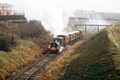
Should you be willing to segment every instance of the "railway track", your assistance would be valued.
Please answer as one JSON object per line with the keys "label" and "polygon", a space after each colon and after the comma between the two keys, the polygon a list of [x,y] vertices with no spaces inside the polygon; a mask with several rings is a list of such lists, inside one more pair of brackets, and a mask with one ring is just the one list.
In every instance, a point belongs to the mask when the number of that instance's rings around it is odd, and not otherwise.
{"label": "railway track", "polygon": [[[36,76],[41,76],[45,73],[46,69],[45,67],[49,65],[53,60],[57,58],[57,55],[58,57],[61,52],[56,54],[51,54],[47,52],[46,54],[45,54],[34,63],[31,65],[27,67],[26,67],[19,72],[11,79],[9,80],[35,80]],[[67,46],[66,49],[65,48],[62,52],[66,50],[67,48],[68,50]]]}
{"label": "railway track", "polygon": [[15,75],[17,76],[13,76],[15,77],[10,80],[34,80],[34,76],[35,78],[36,74],[39,74],[43,69],[44,71],[44,67],[48,65],[49,65],[50,62],[56,58],[59,54],[47,54],[43,55],[39,60],[36,60],[38,61],[28,67],[24,68],[22,71],[17,74]]}

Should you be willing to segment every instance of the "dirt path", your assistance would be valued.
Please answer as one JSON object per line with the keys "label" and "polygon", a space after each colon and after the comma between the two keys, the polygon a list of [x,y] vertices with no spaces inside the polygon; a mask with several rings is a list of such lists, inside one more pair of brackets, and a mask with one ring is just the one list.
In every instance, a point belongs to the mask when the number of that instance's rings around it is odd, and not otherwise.
{"label": "dirt path", "polygon": [[113,30],[112,29],[113,25],[114,27],[114,23],[111,27],[110,25],[110,32],[113,38],[113,40],[116,46],[119,47],[120,47],[119,43],[116,41]]}

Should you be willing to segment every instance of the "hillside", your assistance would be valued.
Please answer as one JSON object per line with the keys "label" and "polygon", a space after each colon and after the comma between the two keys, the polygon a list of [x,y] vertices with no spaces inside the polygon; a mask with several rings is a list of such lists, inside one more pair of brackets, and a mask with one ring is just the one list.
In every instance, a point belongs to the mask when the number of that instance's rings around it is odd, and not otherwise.
{"label": "hillside", "polygon": [[[70,57],[70,59],[74,57],[74,55],[80,55],[71,60],[63,77],[61,80],[119,80],[120,78],[119,73],[120,75],[120,54],[120,48],[116,47],[114,43],[113,42],[113,38],[110,33],[109,28],[108,26],[107,28],[96,34],[90,38],[86,40],[81,44],[80,44],[76,47],[72,53],[72,57]],[[117,40],[118,42],[120,38],[120,29],[118,29],[120,26],[120,24],[115,24],[117,25],[113,26],[114,34],[116,36]]]}
{"label": "hillside", "polygon": [[29,63],[33,61],[38,57],[42,55],[45,50],[47,49],[48,45],[52,39],[52,36],[50,32],[45,30],[40,21],[34,20],[32,20],[28,22],[26,21],[0,21],[0,80],[5,78],[6,76],[10,76],[11,74],[16,73],[19,69],[23,67]]}
{"label": "hillside", "polygon": [[113,28],[112,27],[116,41],[120,44],[120,23],[116,23],[118,24],[115,24]]}

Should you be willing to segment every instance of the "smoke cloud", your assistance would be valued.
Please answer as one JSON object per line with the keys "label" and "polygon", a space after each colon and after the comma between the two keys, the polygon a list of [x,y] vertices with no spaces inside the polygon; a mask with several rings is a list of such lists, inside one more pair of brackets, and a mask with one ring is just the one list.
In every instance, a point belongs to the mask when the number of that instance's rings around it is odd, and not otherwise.
{"label": "smoke cloud", "polygon": [[[99,19],[89,19],[86,24],[99,25],[108,25],[113,24],[105,20]],[[98,32],[98,26],[87,26],[87,31],[90,32],[94,32],[92,33],[97,32]],[[99,30],[104,29],[102,28],[106,28],[106,26],[99,26]]]}
{"label": "smoke cloud", "polygon": [[[13,9],[18,11],[20,12],[24,12],[27,19],[30,20],[34,19],[38,20],[42,21],[41,22],[45,28],[45,29],[49,30],[55,35],[56,35],[62,32],[63,29],[66,23],[64,23],[65,21],[67,19],[63,19],[64,14],[62,13],[64,13],[63,9],[58,6],[55,1],[56,0],[29,0],[31,1],[27,0],[21,0],[19,4],[18,3],[17,1],[13,0],[8,1],[6,0],[6,3],[11,4],[12,4],[14,8]],[[64,22],[62,21],[64,20]]]}
{"label": "smoke cloud", "polygon": [[[68,16],[72,14],[73,12],[74,11],[78,9],[78,10],[82,9],[87,10],[106,11],[115,11],[120,12],[119,6],[120,8],[119,1],[120,0],[114,0],[110,1],[106,0],[99,0],[101,1],[95,0],[83,0],[85,1],[77,0],[0,0],[1,3],[5,3],[12,4],[14,6],[14,10],[16,10],[24,12],[26,17],[28,20],[35,19],[40,20],[45,28],[48,30],[52,31],[52,33],[56,35],[60,33],[61,33],[61,32],[66,25],[67,23]],[[107,6],[106,4],[107,2]],[[64,20],[63,18],[64,16]],[[117,6],[114,6],[115,5]]]}

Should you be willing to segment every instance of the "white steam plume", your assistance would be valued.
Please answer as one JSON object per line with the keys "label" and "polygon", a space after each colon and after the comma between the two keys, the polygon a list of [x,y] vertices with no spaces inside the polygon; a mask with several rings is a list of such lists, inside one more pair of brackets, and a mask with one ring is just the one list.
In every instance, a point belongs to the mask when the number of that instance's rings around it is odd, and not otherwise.
{"label": "white steam plume", "polygon": [[64,12],[62,8],[59,8],[61,7],[57,5],[56,0],[29,0],[31,1],[27,0],[22,0],[18,3],[20,4],[15,4],[19,2],[12,0],[8,1],[6,0],[8,4],[13,4],[14,9],[18,10],[19,11],[24,11],[25,15],[28,20],[37,19],[35,20],[40,20],[45,28],[45,29],[49,30],[55,35],[56,35],[62,32],[63,28],[64,28],[66,23],[63,23],[63,16]]}
{"label": "white steam plume", "polygon": [[[22,11],[24,11],[25,15],[27,19],[35,19],[40,20],[45,28],[51,31],[55,34],[56,34],[60,33],[65,26],[66,22],[66,20],[64,25],[63,20],[62,18],[63,16],[63,13],[71,14],[74,11],[78,9],[81,10],[79,9],[89,10],[106,11],[115,11],[120,12],[119,5],[120,7],[119,2],[119,0],[111,0],[113,1],[103,0],[98,1],[96,0],[82,0],[84,1],[78,0],[0,0],[1,3],[8,3],[13,4],[14,8],[14,9]],[[107,7],[106,5],[107,2]],[[117,6],[114,6],[115,5]],[[67,12],[64,12],[65,11]]]}
{"label": "white steam plume", "polygon": [[[90,17],[90,18],[87,22],[86,24],[99,25],[110,25],[111,23],[106,20],[102,19],[99,18],[105,18],[101,16],[103,15],[99,15],[98,13],[96,14],[91,14],[95,16],[94,17]],[[87,31],[90,32],[98,32],[98,26],[87,26]],[[99,26],[99,30],[100,30],[106,27],[107,26]]]}
{"label": "white steam plume", "polygon": [[[59,34],[62,30],[64,26],[62,17],[63,15],[63,10],[59,7],[57,6],[54,0],[50,1],[52,0],[46,0],[48,1],[42,0],[41,2],[43,3],[36,3],[37,0],[36,1],[34,0],[34,2],[29,1],[29,5],[28,3],[29,8],[27,9],[30,9],[26,12],[29,12],[25,14],[30,16],[26,16],[30,19],[32,18],[33,19],[37,19],[41,20],[41,21],[45,28],[51,31],[53,31],[51,32],[55,35]],[[31,13],[30,15],[30,11],[33,11],[35,12],[31,12]],[[35,4],[37,5],[32,5]]]}

